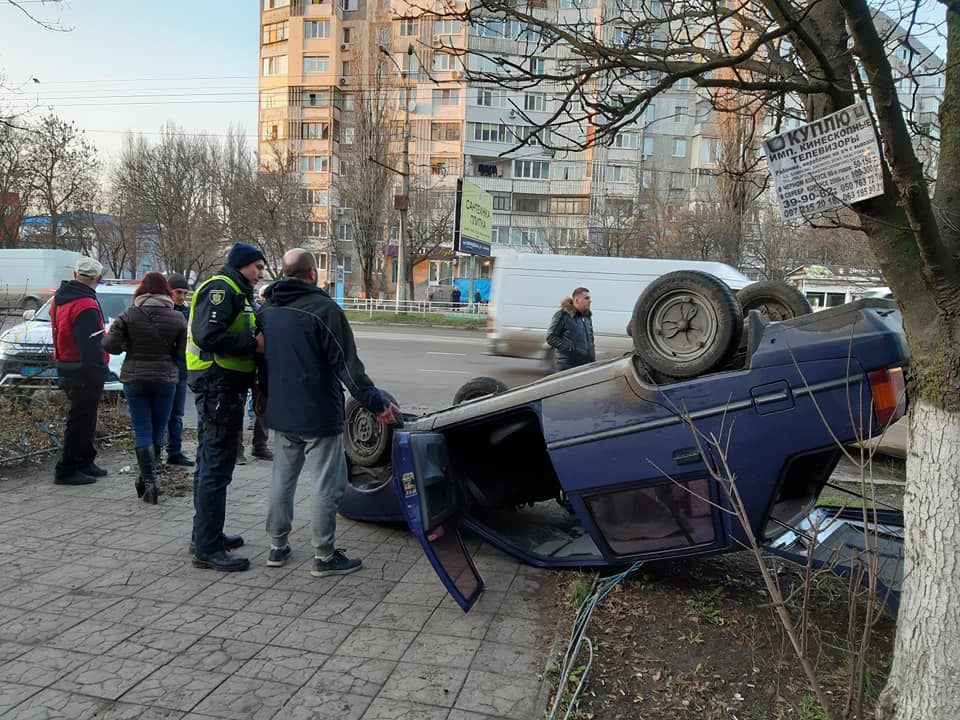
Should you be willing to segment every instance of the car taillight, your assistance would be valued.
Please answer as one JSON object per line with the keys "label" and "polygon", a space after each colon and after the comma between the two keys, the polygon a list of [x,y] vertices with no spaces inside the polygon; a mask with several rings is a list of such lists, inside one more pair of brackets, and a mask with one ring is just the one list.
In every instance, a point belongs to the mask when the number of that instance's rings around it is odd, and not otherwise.
{"label": "car taillight", "polygon": [[868,377],[872,393],[875,419],[879,426],[886,426],[904,415],[906,408],[905,380],[902,368],[897,367],[869,372]]}
{"label": "car taillight", "polygon": [[496,332],[494,318],[488,314],[486,331],[488,334],[492,334]]}

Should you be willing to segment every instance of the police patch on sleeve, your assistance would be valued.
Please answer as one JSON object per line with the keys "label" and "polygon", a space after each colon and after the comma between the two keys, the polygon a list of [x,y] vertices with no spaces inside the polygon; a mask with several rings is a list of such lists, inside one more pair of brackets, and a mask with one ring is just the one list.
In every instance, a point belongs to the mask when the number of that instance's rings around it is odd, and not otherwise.
{"label": "police patch on sleeve", "polygon": [[225,291],[221,290],[212,290],[209,295],[211,304],[215,305],[219,305],[224,301],[225,297]]}

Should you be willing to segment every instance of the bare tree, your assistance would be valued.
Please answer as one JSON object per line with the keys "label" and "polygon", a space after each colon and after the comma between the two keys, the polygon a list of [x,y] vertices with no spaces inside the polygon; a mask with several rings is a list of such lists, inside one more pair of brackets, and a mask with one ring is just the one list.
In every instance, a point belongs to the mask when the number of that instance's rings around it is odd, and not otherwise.
{"label": "bare tree", "polygon": [[452,242],[456,207],[456,192],[448,187],[437,187],[439,181],[434,178],[431,185],[431,177],[415,176],[411,182],[409,199],[408,228],[409,235],[407,239],[405,260],[408,285],[406,297],[414,299],[413,266],[428,260],[444,245],[448,245]]}
{"label": "bare tree", "polygon": [[31,201],[33,186],[30,162],[30,139],[28,131],[11,125],[0,124],[0,247],[7,248],[16,247],[19,243],[19,225]]}
{"label": "bare tree", "polygon": [[[43,118],[31,132],[30,153],[30,173],[36,207],[49,217],[49,231],[40,240],[45,247],[54,248],[61,246],[60,234],[63,217],[66,212],[90,211],[98,189],[97,175],[99,168],[96,148],[84,138],[83,133],[73,124],[61,120],[52,114]],[[69,249],[82,249],[81,235],[76,238]]]}

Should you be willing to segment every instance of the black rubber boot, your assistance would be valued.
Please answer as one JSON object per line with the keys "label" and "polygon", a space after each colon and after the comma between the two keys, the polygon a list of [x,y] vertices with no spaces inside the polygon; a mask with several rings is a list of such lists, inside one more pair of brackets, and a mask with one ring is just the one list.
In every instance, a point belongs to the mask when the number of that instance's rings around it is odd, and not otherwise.
{"label": "black rubber boot", "polygon": [[159,487],[158,487],[156,458],[154,446],[136,448],[136,454],[141,476],[145,491],[142,497],[143,501],[154,505],[158,504]]}

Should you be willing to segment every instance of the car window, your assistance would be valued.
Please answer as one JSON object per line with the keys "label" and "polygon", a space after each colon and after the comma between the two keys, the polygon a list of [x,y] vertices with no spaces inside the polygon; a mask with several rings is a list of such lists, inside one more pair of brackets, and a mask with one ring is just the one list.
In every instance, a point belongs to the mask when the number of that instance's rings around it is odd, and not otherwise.
{"label": "car window", "polygon": [[33,319],[38,321],[49,322],[50,320],[49,312],[51,303],[51,300],[47,300],[35,314]]}
{"label": "car window", "polygon": [[126,308],[133,304],[133,295],[132,294],[98,294],[98,298],[106,321],[109,322],[120,314]]}

